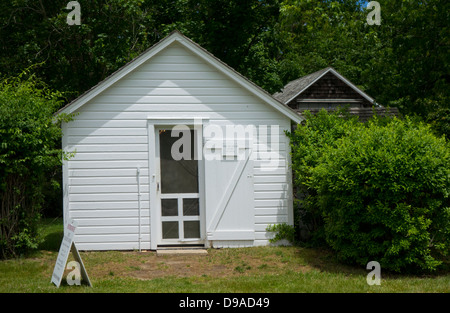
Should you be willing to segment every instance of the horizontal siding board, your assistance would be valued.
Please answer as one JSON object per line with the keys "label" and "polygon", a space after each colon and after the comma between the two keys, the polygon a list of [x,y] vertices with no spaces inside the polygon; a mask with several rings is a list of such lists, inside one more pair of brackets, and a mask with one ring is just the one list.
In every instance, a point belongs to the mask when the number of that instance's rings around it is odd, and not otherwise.
{"label": "horizontal siding board", "polygon": [[273,208],[267,207],[269,208],[259,208],[255,209],[255,216],[259,216],[282,215],[287,215],[288,213],[288,208],[286,207]]}
{"label": "horizontal siding board", "polygon": [[[108,185],[100,186],[96,185],[82,186],[69,186],[70,193],[74,195],[79,194],[88,194],[111,193],[136,193],[137,197],[138,188],[137,184],[133,185],[124,185],[119,184],[115,185]],[[149,186],[144,184],[140,186],[141,190],[141,193],[149,193]]]}
{"label": "horizontal siding board", "polygon": [[[180,45],[176,43],[171,45],[167,48],[161,53],[160,52],[157,56],[163,55],[166,56],[192,56],[198,59],[200,59],[198,56],[194,55],[188,51],[183,47]],[[201,62],[204,63],[204,61]],[[148,61],[149,62],[152,60]]]}
{"label": "horizontal siding board", "polygon": [[184,54],[182,59],[178,56],[176,56],[164,54],[163,55],[159,54],[159,55],[154,56],[151,61],[152,64],[202,64],[204,63],[201,59],[196,56],[192,55]]}
{"label": "horizontal siding board", "polygon": [[[196,111],[199,115],[199,117],[203,116],[210,120],[210,124],[214,124],[218,126],[223,126],[238,123],[244,125],[272,125],[277,122],[274,121],[270,111],[261,111],[229,112],[225,111],[221,112],[216,112]],[[119,119],[128,120],[145,119],[148,117],[159,118],[156,112],[149,112],[148,114],[144,114],[141,112],[125,112],[121,111],[115,112],[93,112],[84,112],[84,114],[80,115],[80,119],[92,119],[96,120],[103,119]],[[142,135],[146,135],[147,128],[135,128],[141,132],[133,133],[124,133],[119,131],[120,128],[107,128],[108,131],[98,130],[101,133],[92,133],[84,128],[81,129],[83,133],[71,132],[79,130],[76,128],[70,130],[70,135],[73,136],[89,135],[94,136],[102,135],[107,136],[133,135],[137,136]],[[162,110],[158,112],[159,113],[166,116],[172,114],[174,118],[180,118],[187,117],[192,118],[195,111],[178,111],[175,116],[173,112]],[[95,129],[91,129],[91,131],[95,131]],[[126,129],[133,129],[131,128],[123,128]]]}
{"label": "horizontal siding board", "polygon": [[181,95],[173,95],[169,96],[159,95],[151,95],[136,96],[134,95],[104,95],[96,97],[95,103],[104,103],[108,104],[119,103],[130,103],[134,104],[145,103],[153,103],[162,105],[170,103],[181,104],[193,104],[197,103],[210,104],[233,103],[255,103],[255,97],[250,95],[212,95],[206,96],[185,94]]}
{"label": "horizontal siding board", "polygon": [[[276,151],[256,151],[256,157],[260,160],[281,160],[279,161],[285,160],[285,153],[281,152],[283,151],[278,151],[274,150]],[[281,161],[280,164],[281,166]]]}
{"label": "horizontal siding board", "polygon": [[130,120],[105,119],[97,120],[91,120],[77,119],[69,123],[68,126],[69,129],[80,128],[98,128],[102,127],[109,128],[147,128],[147,121],[141,118],[142,119]]}
{"label": "horizontal siding board", "polygon": [[[79,186],[102,185],[137,185],[138,183],[136,175],[135,177],[69,177],[69,185],[74,186]],[[149,181],[148,176],[140,177],[140,185],[148,185]]]}
{"label": "horizontal siding board", "polygon": [[[164,105],[157,103],[139,103],[130,105],[126,103],[96,103],[83,111],[85,115],[81,115],[79,121],[89,119],[93,119],[93,116],[97,117],[97,120],[105,120],[115,124],[114,119],[124,120],[121,118],[125,117],[130,120],[136,120],[141,119],[141,124],[144,120],[146,122],[147,115],[130,114],[128,113],[139,112],[147,112],[151,115],[151,112],[170,112],[174,111],[179,112],[196,112],[200,113],[205,112],[216,112],[220,113],[231,112],[243,112],[241,110],[259,112],[271,112],[269,107],[263,107],[254,102],[246,102],[244,101],[232,103],[203,103],[195,100],[196,103],[164,103]],[[85,114],[88,112],[97,112],[101,113],[92,116]],[[128,114],[119,116],[117,115],[122,112]],[[69,126],[75,125],[71,122]],[[107,118],[111,116],[111,120]]]}
{"label": "horizontal siding board", "polygon": [[286,177],[286,169],[283,165],[283,167],[267,167],[255,166],[254,168],[254,172],[255,178],[257,177],[261,177],[261,179],[264,179],[264,177],[271,176]]}
{"label": "horizontal siding board", "polygon": [[254,190],[258,192],[261,191],[287,191],[288,187],[287,184],[281,184],[283,183],[277,184],[269,184],[263,183],[265,184],[257,183],[255,184],[254,185]]}
{"label": "horizontal siding board", "polygon": [[115,152],[104,153],[94,152],[89,153],[87,152],[77,152],[72,160],[79,161],[93,161],[102,160],[106,161],[115,160],[148,160],[148,152],[123,152],[119,153]]}
{"label": "horizontal siding board", "polygon": [[216,96],[249,96],[242,88],[235,87],[227,88],[223,87],[219,88],[216,86],[212,87],[190,88],[170,87],[158,86],[158,87],[150,89],[147,87],[128,87],[112,88],[107,91],[103,93],[103,96],[125,96],[123,95],[132,96],[170,96]]}
{"label": "horizontal siding board", "polygon": [[255,225],[255,234],[259,232],[264,232],[271,233],[266,231],[268,230],[266,230],[269,225],[273,225],[273,223],[258,223],[256,224]]}
{"label": "horizontal siding board", "polygon": [[71,160],[68,165],[68,169],[115,169],[122,168],[120,169],[131,168],[136,169],[138,166],[143,168],[148,166],[148,160],[136,160],[132,162],[128,160],[114,161],[85,161]]}
{"label": "horizontal siding board", "polygon": [[144,71],[140,71],[135,73],[130,74],[130,79],[153,79],[151,80],[158,79],[166,80],[177,79],[199,79],[204,80],[213,79],[222,80],[224,76],[216,72],[207,71],[201,72],[158,72]]}
{"label": "horizontal siding board", "polygon": [[285,193],[281,191],[255,191],[254,196],[255,194],[255,199],[285,199],[286,197]]}
{"label": "horizontal siding board", "polygon": [[109,87],[112,88],[138,87],[153,88],[173,87],[175,86],[181,88],[197,88],[201,87],[214,88],[237,88],[237,85],[232,82],[228,80],[223,78],[217,79],[191,79],[189,78],[181,79],[178,77],[170,79],[160,79],[156,78],[152,79],[148,78],[143,78],[137,79],[129,78],[116,83],[114,87]]}
{"label": "horizontal siding board", "polygon": [[[129,234],[139,234],[139,226],[114,226],[92,227],[77,227],[77,235],[106,235]],[[141,233],[149,233],[150,229],[148,224],[146,225],[141,225]]]}
{"label": "horizontal siding board", "polygon": [[70,134],[74,136],[99,136],[103,135],[108,136],[147,136],[147,129],[143,127],[141,128],[120,128],[122,127],[110,128],[103,127],[101,128],[74,128],[70,129]]}
{"label": "horizontal siding board", "polygon": [[[70,203],[70,208],[72,212],[78,210],[99,210],[106,209],[104,210],[125,209],[135,209],[137,214],[138,203],[136,199],[136,201],[123,201],[117,202],[119,201],[91,202],[76,202]],[[144,212],[144,210],[148,211],[149,205],[149,201],[141,201],[141,211]]]}
{"label": "horizontal siding board", "polygon": [[[103,226],[113,226],[117,227],[122,226],[130,226],[138,225],[139,221],[140,220],[136,217],[130,217],[126,218],[123,217],[119,218],[77,218],[76,220],[78,224],[78,227],[85,227],[90,226],[94,227]],[[142,221],[143,223],[143,218]]]}
{"label": "horizontal siding board", "polygon": [[271,224],[282,223],[286,223],[288,222],[288,218],[287,215],[274,215],[272,216],[255,216],[255,224]]}
{"label": "horizontal siding board", "polygon": [[[107,209],[97,210],[92,209],[86,210],[76,210],[72,211],[71,217],[76,219],[80,217],[85,218],[111,218],[134,217],[138,217],[139,213],[137,207],[133,209],[123,210],[105,210]],[[147,222],[149,215],[149,210],[141,210],[141,219],[145,218],[146,222]],[[142,224],[142,219],[140,223]]]}
{"label": "horizontal siding board", "polygon": [[275,234],[267,232],[256,232],[255,235],[255,240],[268,240],[272,239],[275,235]]}
{"label": "horizontal siding board", "polygon": [[[82,235],[80,234],[76,236],[76,240],[77,244],[80,243],[94,243],[115,242],[137,242],[138,240],[138,234],[115,234],[104,235],[98,234]],[[151,240],[149,234],[142,234],[141,240],[147,241]]]}
{"label": "horizontal siding board", "polygon": [[[283,183],[287,184],[288,183],[288,179],[286,175],[270,175],[254,174],[254,178],[253,179],[256,186],[256,184],[267,183]],[[285,169],[283,169],[283,172],[285,172]]]}
{"label": "horizontal siding board", "polygon": [[139,73],[146,72],[161,72],[168,73],[173,72],[177,73],[181,72],[185,73],[194,72],[192,73],[205,72],[216,72],[215,69],[208,65],[203,63],[186,63],[188,62],[174,64],[164,63],[163,64],[159,63],[149,62],[145,62],[139,69]]}
{"label": "horizontal siding board", "polygon": [[[96,250],[100,251],[105,250],[134,250],[138,249],[139,245],[137,241],[134,241],[130,242],[117,242],[87,243],[77,243],[77,249],[81,251],[89,251]],[[141,241],[141,249],[150,249],[150,242],[148,241]]]}
{"label": "horizontal siding board", "polygon": [[287,207],[287,199],[285,198],[283,199],[255,199],[255,208],[274,207]]}
{"label": "horizontal siding board", "polygon": [[[109,201],[132,201],[137,199],[137,193],[104,193],[100,194],[69,194],[69,201],[75,202],[78,201],[84,202],[85,201],[96,201],[100,202]],[[141,196],[141,200],[148,201],[149,197],[147,193],[143,193]]]}
{"label": "horizontal siding board", "polygon": [[144,144],[148,142],[147,134],[140,136],[79,136],[67,135],[67,140],[69,145],[80,144]]}
{"label": "horizontal siding board", "polygon": [[[83,169],[69,170],[69,178],[86,177],[100,178],[105,177],[128,177],[135,176],[137,172],[136,167],[132,167],[128,169],[115,168],[101,169]],[[147,176],[148,180],[148,168],[141,168],[140,173],[141,179]]]}
{"label": "horizontal siding board", "polygon": [[109,144],[79,144],[71,147],[70,144],[68,150],[76,149],[77,153],[81,153],[86,152],[90,153],[95,152],[148,152],[148,144],[117,144],[113,145]]}

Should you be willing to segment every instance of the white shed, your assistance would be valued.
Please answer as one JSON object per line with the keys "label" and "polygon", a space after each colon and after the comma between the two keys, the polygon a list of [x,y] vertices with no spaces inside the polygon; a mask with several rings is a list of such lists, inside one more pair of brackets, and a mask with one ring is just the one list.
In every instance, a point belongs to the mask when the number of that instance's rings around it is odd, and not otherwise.
{"label": "white shed", "polygon": [[93,88],[60,110],[59,113],[78,113],[74,121],[63,125],[63,150],[70,152],[76,151],[75,156],[63,164],[64,223],[74,219],[78,224],[75,240],[80,250],[156,249],[165,245],[201,245],[207,247],[233,247],[267,245],[272,234],[266,231],[267,224],[293,223],[292,192],[292,179],[289,154],[289,140],[283,131],[290,130],[291,123],[299,123],[302,117],[239,74],[179,32],[175,31]]}

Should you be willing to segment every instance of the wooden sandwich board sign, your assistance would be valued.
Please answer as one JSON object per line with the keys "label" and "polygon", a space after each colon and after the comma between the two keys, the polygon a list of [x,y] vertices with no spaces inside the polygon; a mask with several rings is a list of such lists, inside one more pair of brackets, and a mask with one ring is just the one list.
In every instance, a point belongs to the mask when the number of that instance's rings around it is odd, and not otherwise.
{"label": "wooden sandwich board sign", "polygon": [[75,221],[70,221],[72,222],[68,223],[64,231],[64,237],[62,241],[52,276],[51,281],[53,283],[58,287],[60,286],[63,276],[70,250],[73,255],[76,262],[78,262],[79,268],[80,273],[82,278],[87,282],[90,287],[93,287],[90,281],[79,253],[73,240],[76,228],[77,225]]}

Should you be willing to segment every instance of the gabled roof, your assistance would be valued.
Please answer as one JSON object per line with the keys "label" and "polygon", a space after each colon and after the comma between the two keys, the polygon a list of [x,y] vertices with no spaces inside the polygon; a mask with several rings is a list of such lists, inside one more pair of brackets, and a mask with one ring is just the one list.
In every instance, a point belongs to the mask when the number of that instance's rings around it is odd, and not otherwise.
{"label": "gabled roof", "polygon": [[371,104],[375,104],[375,100],[369,96],[357,87],[331,67],[328,67],[290,82],[284,87],[282,91],[274,94],[273,96],[278,100],[287,105],[288,104],[311,86],[326,74],[330,72],[354,90],[363,97],[368,100]]}
{"label": "gabled roof", "polygon": [[59,110],[56,114],[65,113],[71,113],[75,111],[118,81],[132,71],[150,59],[155,55],[176,41],[219,71],[255,96],[292,120],[298,124],[304,119],[288,106],[276,99],[271,95],[217,58],[199,45],[188,38],[178,31],[175,30],[166,37],[145,51],[140,55],[122,67],[105,79]]}

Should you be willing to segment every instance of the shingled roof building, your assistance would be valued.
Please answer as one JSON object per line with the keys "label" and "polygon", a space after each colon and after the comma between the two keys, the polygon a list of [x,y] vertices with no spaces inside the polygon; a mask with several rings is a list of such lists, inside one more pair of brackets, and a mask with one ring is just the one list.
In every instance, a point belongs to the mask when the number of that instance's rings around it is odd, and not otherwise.
{"label": "shingled roof building", "polygon": [[358,115],[363,122],[371,117],[375,111],[378,115],[393,114],[397,116],[398,112],[396,108],[391,108],[387,109],[379,104],[372,98],[331,67],[328,67],[316,72],[297,79],[290,82],[280,92],[273,94],[273,97],[295,110],[300,114],[304,111],[308,110],[314,113],[323,108],[327,110],[334,110],[338,107],[348,106],[350,114]]}

